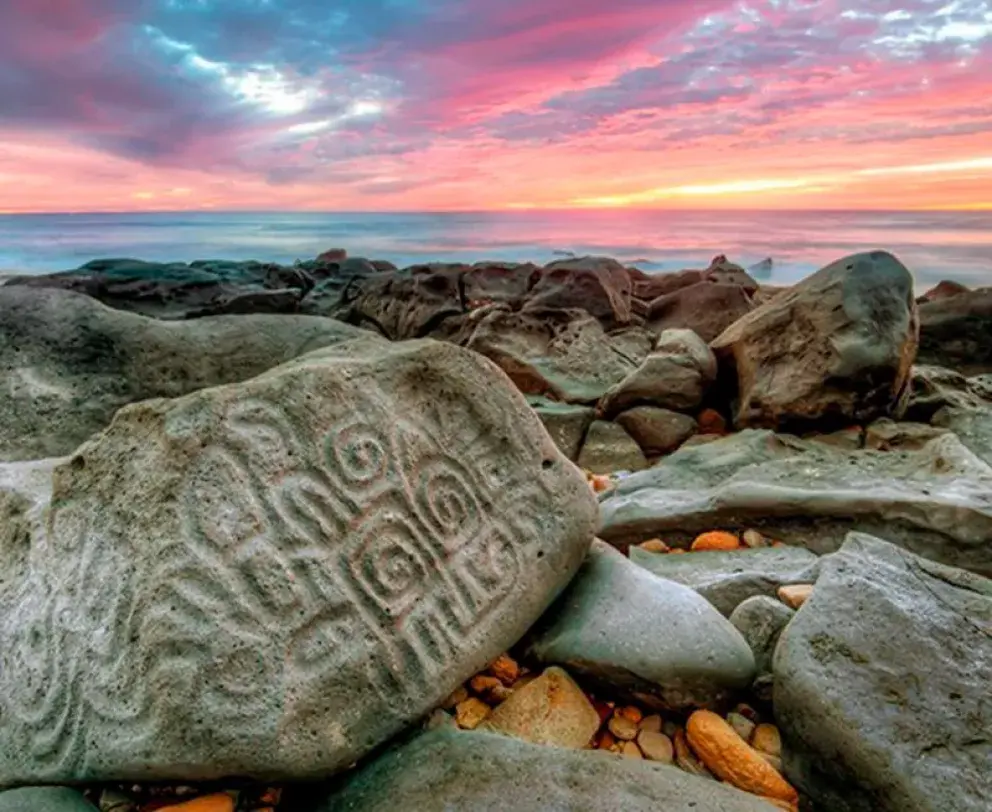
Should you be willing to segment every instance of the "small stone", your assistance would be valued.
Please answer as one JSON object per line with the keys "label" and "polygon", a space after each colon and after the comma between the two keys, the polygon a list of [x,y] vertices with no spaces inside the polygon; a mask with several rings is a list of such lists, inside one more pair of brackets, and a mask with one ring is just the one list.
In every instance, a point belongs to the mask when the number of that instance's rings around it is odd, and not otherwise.
{"label": "small stone", "polygon": [[441,708],[445,710],[451,710],[469,698],[470,694],[466,686],[461,685],[441,704]]}
{"label": "small stone", "polygon": [[488,692],[488,699],[490,699],[493,704],[497,705],[509,699],[513,694],[516,689],[515,688],[507,687],[501,683],[497,686],[495,686]]}
{"label": "small stone", "polygon": [[460,703],[456,708],[456,720],[459,727],[463,729],[473,730],[489,717],[492,711],[490,707],[480,699],[471,696],[470,698]]}
{"label": "small stone", "polygon": [[770,724],[761,724],[756,727],[750,740],[751,746],[763,753],[777,757],[781,756],[782,748],[781,736],[777,727]]}
{"label": "small stone", "polygon": [[684,728],[679,728],[674,737],[673,742],[674,756],[676,765],[684,771],[697,776],[716,780],[713,775],[694,754],[689,746]]}
{"label": "small stone", "polygon": [[608,730],[604,730],[600,735],[595,746],[599,749],[606,750],[611,750],[617,743],[616,738]]}
{"label": "small stone", "polygon": [[479,674],[471,679],[469,685],[470,689],[476,694],[483,697],[488,696],[493,689],[497,687],[503,687],[503,684],[497,677]]}
{"label": "small stone", "polygon": [[639,724],[643,718],[643,714],[641,710],[635,706],[624,706],[617,711],[618,714],[639,725]]}
{"label": "small stone", "polygon": [[129,796],[117,790],[111,789],[104,789],[100,795],[98,806],[101,812],[134,812],[137,808],[135,801]]}
{"label": "small stone", "polygon": [[608,726],[611,733],[618,739],[624,741],[630,741],[635,739],[639,731],[638,724],[624,716],[618,714],[614,714],[609,721]]}
{"label": "small stone", "polygon": [[652,714],[643,718],[639,724],[639,728],[641,731],[662,732],[663,720],[661,716],[656,714]]}
{"label": "small stone", "polygon": [[640,749],[634,741],[625,741],[621,748],[621,754],[625,757],[634,759],[643,760],[644,757]]}
{"label": "small stone", "polygon": [[720,531],[714,531],[712,532],[704,533],[697,537],[694,541],[691,548],[692,552],[701,551],[723,551],[736,550],[740,548],[740,541],[736,534]]}
{"label": "small stone", "polygon": [[521,677],[521,669],[518,663],[507,654],[503,654],[492,663],[488,670],[491,674],[500,680],[504,685],[511,686]]}
{"label": "small stone", "polygon": [[613,485],[613,481],[609,475],[594,475],[596,474],[590,476],[589,480],[592,488],[595,493],[602,493],[610,489]]}
{"label": "small stone", "polygon": [[782,773],[783,767],[781,756],[771,754],[758,750],[756,751],[760,757],[777,771],[777,772]]}
{"label": "small stone", "polygon": [[637,738],[638,744],[645,757],[649,760],[671,765],[674,761],[674,746],[670,738],[660,732],[647,730],[641,730]]}
{"label": "small stone", "polygon": [[735,707],[733,712],[740,715],[754,723],[756,726],[760,721],[760,716],[757,711],[750,705],[744,703],[740,703]]}
{"label": "small stone", "polygon": [[201,797],[175,805],[162,808],[159,812],[235,812],[235,799],[227,793],[217,793]]}
{"label": "small stone", "polygon": [[652,539],[638,545],[641,549],[647,552],[658,553],[666,553],[670,552],[669,546],[659,539]]}
{"label": "small stone", "polygon": [[753,733],[756,729],[755,723],[741,714],[732,712],[727,715],[727,720],[730,725],[745,742],[749,742]]}
{"label": "small stone", "polygon": [[779,587],[777,594],[780,600],[791,608],[798,610],[806,601],[812,593],[814,586],[813,584],[799,584]]}
{"label": "small stone", "polygon": [[720,413],[712,409],[706,409],[698,416],[699,432],[702,435],[723,435],[727,433],[727,425],[726,421]]}
{"label": "small stone", "polygon": [[749,548],[753,549],[771,546],[771,541],[766,538],[759,532],[750,528],[744,532],[742,538],[744,544]]}

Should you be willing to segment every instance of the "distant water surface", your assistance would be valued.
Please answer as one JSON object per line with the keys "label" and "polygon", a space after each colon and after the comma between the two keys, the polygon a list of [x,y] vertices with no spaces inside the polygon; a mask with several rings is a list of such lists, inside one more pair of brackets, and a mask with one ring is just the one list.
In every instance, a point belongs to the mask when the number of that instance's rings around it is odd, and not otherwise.
{"label": "distant water surface", "polygon": [[853,252],[882,248],[894,252],[913,272],[920,287],[948,278],[970,285],[992,285],[992,212],[832,212],[584,210],[457,213],[164,213],[0,215],[0,272],[41,273],[74,268],[94,258],[131,257],[159,261],[191,261],[197,259],[255,259],[284,263],[311,258],[330,247],[346,248],[351,255],[391,260],[400,266],[429,261],[524,260],[545,263],[568,253],[609,255],[651,272],[706,266],[714,255],[722,253],[746,267],[771,257],[772,269],[761,281],[791,284],[830,261]]}

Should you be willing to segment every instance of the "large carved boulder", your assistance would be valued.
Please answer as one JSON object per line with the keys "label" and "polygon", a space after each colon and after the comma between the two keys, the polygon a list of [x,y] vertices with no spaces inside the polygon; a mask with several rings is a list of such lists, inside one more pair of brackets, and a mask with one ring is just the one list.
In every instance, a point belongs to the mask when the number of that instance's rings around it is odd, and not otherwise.
{"label": "large carved boulder", "polygon": [[62,456],[108,424],[116,410],[129,403],[154,397],[177,397],[205,387],[245,380],[307,352],[367,333],[336,321],[314,317],[249,315],[206,318],[193,321],[162,321],[111,309],[84,295],[64,291],[16,286],[0,287],[0,413],[0,461]]}
{"label": "large carved boulder", "polygon": [[738,320],[711,344],[736,399],[735,424],[738,428],[811,426],[823,422],[869,422],[878,417],[899,416],[904,407],[918,343],[919,325],[911,274],[893,255],[880,251],[846,257],[830,265]]}
{"label": "large carved boulder", "polygon": [[267,779],[313,779],[341,770],[410,724],[521,637],[576,572],[593,537],[598,511],[583,474],[563,457],[523,398],[489,361],[452,345],[430,341],[395,344],[361,338],[305,356],[242,384],[207,389],[176,400],[147,400],[120,410],[109,427],[53,469],[49,509],[38,512],[37,475],[0,507],[0,527],[16,512],[23,528],[14,551],[5,544],[0,595],[0,785],[170,779],[201,780],[236,775]]}

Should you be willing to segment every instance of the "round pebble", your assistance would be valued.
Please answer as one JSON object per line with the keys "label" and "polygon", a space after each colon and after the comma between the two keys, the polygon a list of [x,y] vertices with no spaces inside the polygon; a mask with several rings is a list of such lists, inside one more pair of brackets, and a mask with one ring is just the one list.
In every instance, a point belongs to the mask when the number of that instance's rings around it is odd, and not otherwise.
{"label": "round pebble", "polygon": [[653,539],[638,545],[640,549],[648,552],[661,553],[668,553],[670,550],[669,546],[659,539]]}
{"label": "round pebble", "polygon": [[640,749],[634,741],[627,741],[622,744],[621,753],[624,757],[642,760],[644,757]]}
{"label": "round pebble", "polygon": [[662,716],[654,714],[643,718],[639,724],[640,731],[662,732],[663,723]]}
{"label": "round pebble", "polygon": [[770,724],[761,724],[756,727],[750,740],[752,747],[764,753],[775,756],[780,756],[782,749],[781,735],[777,727]]}
{"label": "round pebble", "polygon": [[626,717],[615,713],[610,719],[608,726],[609,730],[618,740],[625,741],[631,741],[635,739],[639,731],[638,724]]}
{"label": "round pebble", "polygon": [[636,724],[639,724],[643,718],[643,714],[640,709],[635,706],[625,706],[618,710],[619,715],[623,716]]}
{"label": "round pebble", "polygon": [[749,530],[745,531],[742,537],[743,543],[751,549],[769,547],[771,542],[767,539],[759,532],[750,528]]}
{"label": "round pebble", "polygon": [[674,760],[674,746],[670,738],[660,732],[641,730],[636,741],[645,757],[649,760],[668,764],[672,764]]}
{"label": "round pebble", "polygon": [[691,546],[691,551],[723,551],[736,550],[740,548],[740,542],[736,534],[720,531],[714,531],[712,532],[704,533],[697,537]]}

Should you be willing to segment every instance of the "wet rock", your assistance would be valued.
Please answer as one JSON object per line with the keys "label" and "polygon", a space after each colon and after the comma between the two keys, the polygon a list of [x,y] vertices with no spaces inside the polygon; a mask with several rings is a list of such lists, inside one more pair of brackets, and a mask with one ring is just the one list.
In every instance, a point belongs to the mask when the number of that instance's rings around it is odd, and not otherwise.
{"label": "wet rock", "polygon": [[901,416],[908,396],[910,373],[917,349],[919,325],[910,272],[891,254],[879,251],[849,256],[829,265],[739,320],[712,342],[728,392],[733,392],[736,404],[734,422],[737,427],[808,428],[829,422],[866,422],[879,417]]}
{"label": "wet rock", "polygon": [[363,331],[328,319],[255,315],[201,319],[191,322],[164,322],[114,310],[82,295],[63,291],[4,286],[0,291],[0,374],[8,384],[0,389],[0,461],[62,456],[105,427],[118,409],[129,403],[157,397],[177,397],[203,388],[243,381],[309,351],[364,335]]}
{"label": "wet rock", "polygon": [[438,812],[451,810],[541,812],[549,810],[586,810],[621,809],[625,812],[697,812],[714,809],[723,812],[768,812],[769,806],[758,798],[708,780],[691,776],[669,766],[615,755],[533,745],[496,734],[435,731],[386,754],[352,776],[345,786],[308,812],[394,812],[398,809]]}
{"label": "wet rock", "polygon": [[823,809],[889,812],[927,812],[940,809],[974,812],[987,809],[992,786],[992,738],[992,706],[988,701],[988,675],[992,654],[992,581],[923,559],[877,539],[853,533],[840,552],[825,559],[815,591],[782,634],[775,656],[775,716],[784,739],[784,762],[787,775]]}
{"label": "wet rock", "polygon": [[637,471],[646,468],[648,463],[638,443],[619,424],[597,420],[591,424],[578,457],[578,466],[595,474],[605,474],[617,471]]}
{"label": "wet rock", "polygon": [[624,428],[635,441],[647,457],[659,456],[672,452],[680,446],[696,432],[697,426],[696,421],[691,417],[665,409],[647,406],[641,406],[626,411],[615,417],[615,422]]}
{"label": "wet rock", "polygon": [[260,779],[303,779],[327,776],[355,761],[443,702],[457,686],[498,657],[534,623],[578,569],[598,520],[594,498],[581,472],[561,455],[525,401],[489,362],[463,349],[432,341],[391,344],[370,336],[313,353],[241,384],[207,389],[175,400],[146,400],[118,411],[111,425],[53,470],[50,508],[35,522],[31,510],[21,511],[30,529],[25,553],[0,582],[0,784],[44,781],[205,780],[234,775]]}
{"label": "wet rock", "polygon": [[625,478],[601,497],[601,538],[619,546],[659,537],[672,544],[712,528],[755,529],[791,546],[804,547],[820,555],[838,550],[848,532],[858,530],[882,537],[928,558],[982,573],[992,573],[992,467],[967,449],[952,433],[937,438],[918,451],[841,451],[786,435],[750,430],[697,447],[683,448],[644,471]]}
{"label": "wet rock", "polygon": [[[655,577],[600,541],[595,543],[580,571],[561,598],[540,621],[527,645],[528,654],[543,663],[560,663],[576,674],[605,684],[657,709],[679,709],[713,705],[749,684],[754,675],[754,658],[740,634],[697,593],[676,583]],[[664,634],[658,634],[659,623],[664,625]]]}
{"label": "wet rock", "polygon": [[717,608],[723,616],[729,616],[742,602],[757,595],[774,596],[781,586],[794,583],[804,583],[814,578],[819,558],[807,549],[792,547],[781,547],[721,552],[717,551],[700,552],[684,556],[661,555],[644,551],[638,547],[631,547],[629,560],[658,576],[684,585],[698,592]]}
{"label": "wet rock", "polygon": [[747,641],[755,658],[756,668],[759,675],[770,673],[775,646],[781,633],[794,616],[795,612],[776,598],[760,595],[741,602],[734,610],[729,619]]}
{"label": "wet rock", "polygon": [[97,808],[88,802],[80,792],[64,787],[26,787],[24,788],[0,791],[0,812],[97,812]]}
{"label": "wet rock", "polygon": [[592,407],[554,402],[537,396],[529,396],[528,401],[534,409],[548,433],[562,452],[572,461],[577,460],[586,434],[595,417],[595,411]]}
{"label": "wet rock", "polygon": [[992,372],[992,286],[924,302],[919,306],[920,320],[920,338],[919,361],[923,364],[930,364],[950,368],[968,375],[974,375]]}

